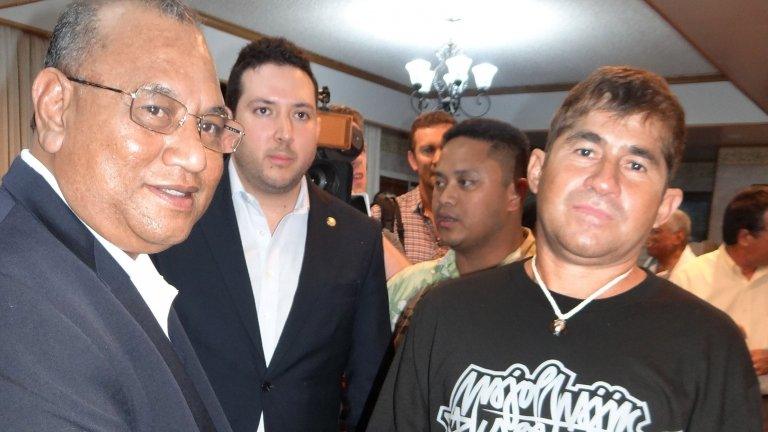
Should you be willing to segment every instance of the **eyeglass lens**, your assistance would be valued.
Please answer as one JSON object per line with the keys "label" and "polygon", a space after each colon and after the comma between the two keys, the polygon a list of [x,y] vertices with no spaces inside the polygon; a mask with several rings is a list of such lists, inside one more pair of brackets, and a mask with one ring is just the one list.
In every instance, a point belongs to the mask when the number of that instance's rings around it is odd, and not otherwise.
{"label": "eyeglass lens", "polygon": [[[135,92],[131,106],[131,119],[138,124],[150,130],[165,134],[173,133],[181,124],[187,113],[186,107],[178,101],[166,95],[147,89],[140,89]],[[194,116],[198,124],[198,129],[202,143],[206,147],[217,152],[230,153],[235,150],[242,137],[241,127],[235,122],[223,116],[216,114],[209,114],[199,117]]]}

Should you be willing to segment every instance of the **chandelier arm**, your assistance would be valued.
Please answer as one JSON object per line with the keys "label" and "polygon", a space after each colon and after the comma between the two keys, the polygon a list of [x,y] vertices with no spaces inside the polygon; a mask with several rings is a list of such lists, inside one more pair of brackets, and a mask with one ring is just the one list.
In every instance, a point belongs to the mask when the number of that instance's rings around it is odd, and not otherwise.
{"label": "chandelier arm", "polygon": [[428,110],[430,106],[429,100],[423,95],[418,92],[418,90],[413,90],[410,95],[410,104],[412,109],[418,114]]}
{"label": "chandelier arm", "polygon": [[468,117],[473,118],[481,117],[488,113],[491,107],[491,100],[489,95],[483,92],[476,95],[472,97],[472,102],[468,105],[473,105],[480,108],[480,111],[470,110],[465,109],[466,104],[468,98],[463,98],[462,101],[465,102],[458,105],[458,110],[463,114]]}

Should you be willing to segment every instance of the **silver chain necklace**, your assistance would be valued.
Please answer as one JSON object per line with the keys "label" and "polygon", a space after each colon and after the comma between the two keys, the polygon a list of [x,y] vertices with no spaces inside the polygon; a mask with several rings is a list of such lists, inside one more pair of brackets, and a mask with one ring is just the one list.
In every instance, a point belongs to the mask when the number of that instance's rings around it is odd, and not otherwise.
{"label": "silver chain necklace", "polygon": [[541,278],[536,266],[536,256],[534,255],[531,262],[532,272],[537,283],[543,292],[550,304],[556,317],[550,325],[550,329],[555,336],[560,336],[566,330],[566,321],[580,311],[595,299],[606,292],[627,277],[632,272],[633,268],[613,279],[594,292],[565,314],[563,314],[555,301],[546,285]]}

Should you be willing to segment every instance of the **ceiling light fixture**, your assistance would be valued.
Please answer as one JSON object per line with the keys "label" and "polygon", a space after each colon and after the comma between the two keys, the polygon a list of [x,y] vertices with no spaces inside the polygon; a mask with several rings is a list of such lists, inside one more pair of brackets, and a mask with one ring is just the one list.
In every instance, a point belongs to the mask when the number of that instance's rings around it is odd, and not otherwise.
{"label": "ceiling light fixture", "polygon": [[[480,117],[489,111],[491,102],[487,92],[491,85],[498,68],[491,63],[482,63],[471,67],[473,60],[461,52],[456,43],[451,40],[436,53],[438,63],[435,69],[431,69],[431,64],[428,60],[418,59],[409,62],[404,66],[409,74],[412,87],[411,96],[411,106],[418,113],[435,109],[441,109],[454,115],[461,113],[469,117]],[[468,86],[470,68],[477,89],[471,108],[461,101]],[[449,22],[456,22],[460,19],[452,18]]]}

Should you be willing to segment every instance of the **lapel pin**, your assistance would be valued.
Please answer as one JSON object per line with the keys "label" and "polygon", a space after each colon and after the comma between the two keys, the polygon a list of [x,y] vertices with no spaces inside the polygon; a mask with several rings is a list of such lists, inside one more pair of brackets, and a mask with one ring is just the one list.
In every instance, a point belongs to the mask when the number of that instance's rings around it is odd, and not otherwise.
{"label": "lapel pin", "polygon": [[335,218],[329,216],[328,218],[327,216],[326,222],[329,227],[334,227],[336,226],[336,222]]}

